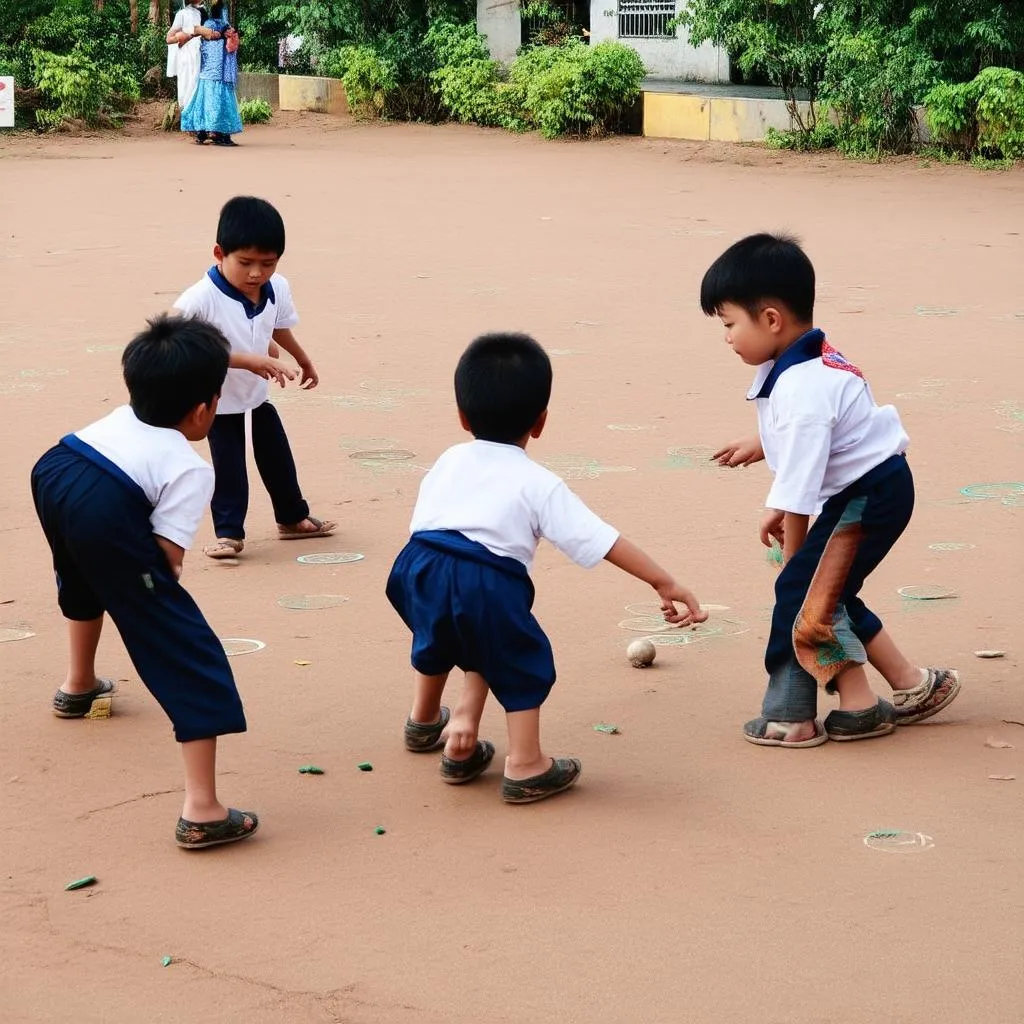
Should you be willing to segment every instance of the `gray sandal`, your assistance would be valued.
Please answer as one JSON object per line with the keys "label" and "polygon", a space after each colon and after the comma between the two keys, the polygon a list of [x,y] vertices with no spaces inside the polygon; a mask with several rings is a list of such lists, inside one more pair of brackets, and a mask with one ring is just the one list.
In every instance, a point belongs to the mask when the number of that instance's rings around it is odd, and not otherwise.
{"label": "gray sandal", "polygon": [[552,760],[551,767],[540,775],[520,780],[503,777],[502,794],[503,800],[507,803],[521,804],[540,801],[569,789],[577,782],[582,770],[581,762],[575,758],[558,758]]}
{"label": "gray sandal", "polygon": [[950,704],[960,692],[960,683],[958,674],[955,670],[927,668],[925,680],[913,689],[893,692],[893,700],[897,725],[910,725],[924,720],[936,714]]}
{"label": "gray sandal", "polygon": [[888,735],[895,731],[895,708],[887,701],[879,699],[874,707],[857,711],[834,710],[825,718],[824,727],[829,739],[837,741],[852,741]]}
{"label": "gray sandal", "polygon": [[743,730],[745,739],[749,742],[757,745],[793,748],[805,748],[816,747],[826,743],[829,738],[820,721],[814,719],[815,735],[805,740],[794,740],[790,738],[804,722],[787,722],[770,720],[762,717],[746,722]]}
{"label": "gray sandal", "polygon": [[229,808],[227,818],[217,822],[195,823],[179,817],[175,832],[175,841],[178,846],[185,849],[201,849],[238,841],[253,836],[259,827],[259,819],[255,813]]}
{"label": "gray sandal", "polygon": [[92,690],[81,694],[69,694],[59,688],[53,699],[53,712],[57,717],[66,718],[84,718],[91,710],[94,699],[112,696],[116,692],[117,686],[116,681],[109,679],[96,680],[98,685]]}
{"label": "gray sandal", "polygon": [[443,782],[455,785],[466,783],[478,777],[485,772],[493,760],[495,753],[495,746],[490,741],[478,741],[475,749],[468,759],[460,760],[455,760],[442,755],[440,766],[440,772]]}
{"label": "gray sandal", "polygon": [[412,752],[420,753],[433,751],[443,742],[442,735],[450,720],[450,711],[448,707],[442,705],[438,722],[430,724],[416,723],[409,717],[404,728],[404,741],[406,749]]}

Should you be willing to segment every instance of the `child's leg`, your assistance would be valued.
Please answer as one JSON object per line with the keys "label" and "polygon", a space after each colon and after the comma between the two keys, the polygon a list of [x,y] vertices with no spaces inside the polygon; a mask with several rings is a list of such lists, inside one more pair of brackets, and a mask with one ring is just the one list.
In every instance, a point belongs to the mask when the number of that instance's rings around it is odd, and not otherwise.
{"label": "child's leg", "polygon": [[433,725],[439,722],[441,715],[441,701],[449,673],[445,673],[438,675],[426,675],[416,671],[414,685],[414,702],[409,718],[412,723],[425,726]]}
{"label": "child's leg", "polygon": [[184,802],[181,817],[191,822],[202,823],[220,821],[227,817],[228,809],[218,801],[216,790],[216,737],[181,743],[180,745],[184,764],[185,782]]}
{"label": "child's leg", "polygon": [[258,470],[272,502],[275,520],[279,525],[301,529],[307,522],[310,511],[308,503],[303,498],[297,477],[297,471],[290,445],[278,412],[269,401],[252,410],[252,432],[254,456]]}
{"label": "child's leg", "polygon": [[216,415],[208,436],[212,463],[215,471],[215,487],[211,505],[216,537],[220,539],[243,540],[245,536],[244,522],[246,517],[249,497],[245,444],[245,414]]}
{"label": "child's leg", "polygon": [[102,615],[98,618],[86,621],[68,620],[69,654],[69,665],[67,675],[61,690],[72,695],[92,692],[96,687],[98,682],[95,660],[103,625]]}
{"label": "child's leg", "polygon": [[874,668],[884,677],[894,691],[908,690],[920,685],[928,671],[912,664],[899,649],[884,627],[870,640],[865,645],[869,661]]}
{"label": "child's leg", "polygon": [[481,718],[490,691],[486,681],[479,673],[467,672],[461,697],[453,712],[449,726],[444,756],[451,761],[462,761],[468,759],[476,752]]}
{"label": "child's leg", "polygon": [[508,735],[508,752],[505,763],[505,777],[514,780],[528,779],[542,774],[552,767],[552,759],[544,755],[541,748],[540,733],[540,707],[529,710],[510,712],[506,715]]}

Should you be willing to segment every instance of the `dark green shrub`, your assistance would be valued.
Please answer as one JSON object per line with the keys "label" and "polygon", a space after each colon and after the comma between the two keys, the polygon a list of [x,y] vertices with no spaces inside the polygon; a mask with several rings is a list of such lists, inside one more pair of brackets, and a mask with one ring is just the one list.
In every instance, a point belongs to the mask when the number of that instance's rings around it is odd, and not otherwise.
{"label": "dark green shrub", "polygon": [[269,122],[273,115],[272,107],[267,100],[260,98],[255,98],[242,101],[239,106],[239,113],[243,124],[259,124]]}
{"label": "dark green shrub", "polygon": [[989,67],[980,72],[971,82],[959,84],[941,83],[931,90],[925,100],[928,123],[937,143],[963,157],[979,156],[995,159],[1024,160],[1024,73],[1007,68]]}

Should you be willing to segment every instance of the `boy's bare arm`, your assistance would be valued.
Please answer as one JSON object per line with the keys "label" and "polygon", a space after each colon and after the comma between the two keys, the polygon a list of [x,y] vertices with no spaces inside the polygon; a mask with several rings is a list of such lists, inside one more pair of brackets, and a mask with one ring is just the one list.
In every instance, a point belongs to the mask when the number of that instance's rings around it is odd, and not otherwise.
{"label": "boy's bare arm", "polygon": [[759,436],[755,436],[731,442],[718,450],[711,456],[711,460],[724,467],[745,467],[764,460],[765,456]]}
{"label": "boy's bare arm", "polygon": [[786,512],[784,516],[783,529],[783,554],[784,562],[788,563],[801,547],[807,536],[809,525],[809,515]]}
{"label": "boy's bare arm", "polygon": [[[648,555],[626,538],[620,537],[604,558],[610,563],[650,585],[659,594],[666,621],[680,625],[704,622],[708,617],[708,613],[702,610],[696,597],[691,591],[680,585]],[[687,611],[681,612],[676,608],[675,601],[685,605]]]}
{"label": "boy's bare arm", "polygon": [[156,542],[163,551],[174,574],[176,579],[180,579],[183,569],[183,562],[185,550],[176,544],[165,538],[155,534]]}
{"label": "boy's bare arm", "polygon": [[294,358],[302,373],[300,387],[307,389],[315,388],[319,382],[318,375],[312,362],[294,335],[291,329],[285,328],[279,328],[274,331],[272,337],[275,344],[288,353]]}
{"label": "boy's bare arm", "polygon": [[229,358],[229,367],[235,369],[243,369],[256,374],[264,379],[277,381],[281,387],[285,387],[287,381],[296,379],[296,372],[282,362],[269,356],[262,356],[251,353],[241,353],[232,351]]}

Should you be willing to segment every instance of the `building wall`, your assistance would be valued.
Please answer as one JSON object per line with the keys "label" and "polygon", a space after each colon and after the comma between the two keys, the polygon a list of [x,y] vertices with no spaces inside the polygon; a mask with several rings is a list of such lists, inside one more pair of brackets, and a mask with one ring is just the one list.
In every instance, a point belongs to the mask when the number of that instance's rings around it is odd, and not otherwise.
{"label": "building wall", "polygon": [[[650,77],[716,83],[728,83],[730,74],[728,54],[709,43],[696,48],[689,44],[684,30],[680,27],[675,38],[628,38],[621,41],[635,49],[644,61]],[[591,41],[595,43],[609,39],[618,40],[618,16],[616,0],[591,0]],[[683,6],[683,0],[678,0],[677,11]]]}
{"label": "building wall", "polygon": [[478,31],[487,38],[487,42],[492,58],[508,65],[514,60],[521,43],[521,24],[518,5],[514,0],[477,0],[477,19]]}

